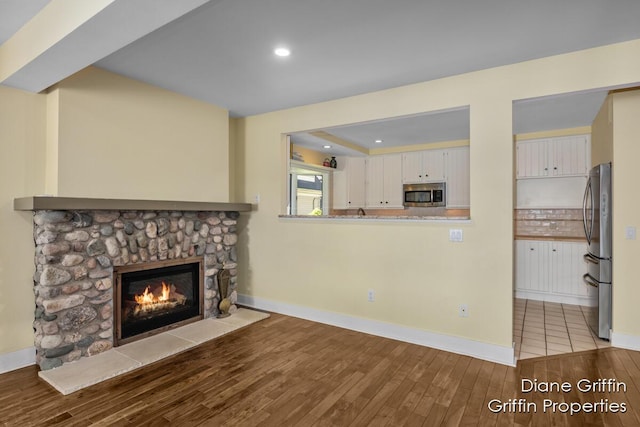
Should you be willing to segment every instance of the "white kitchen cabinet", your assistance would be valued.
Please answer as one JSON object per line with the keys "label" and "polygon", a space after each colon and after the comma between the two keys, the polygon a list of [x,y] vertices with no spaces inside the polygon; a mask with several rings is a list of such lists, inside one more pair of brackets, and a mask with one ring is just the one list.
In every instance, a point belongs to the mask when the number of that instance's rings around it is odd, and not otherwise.
{"label": "white kitchen cabinet", "polygon": [[433,150],[428,150],[402,153],[402,183],[437,182],[444,181],[445,177],[445,156],[446,150],[437,149]]}
{"label": "white kitchen cabinet", "polygon": [[586,249],[584,243],[540,240],[515,240],[515,270],[515,297],[571,304],[588,305],[594,305],[596,295],[593,289],[584,283],[582,277],[587,271],[587,266],[583,258]]}
{"label": "white kitchen cabinet", "polygon": [[449,208],[468,208],[470,205],[470,151],[469,147],[460,147],[448,149],[445,157],[446,171],[446,206]]}
{"label": "white kitchen cabinet", "polygon": [[539,293],[549,293],[550,289],[549,282],[549,251],[547,247],[549,242],[544,241],[526,240],[516,240],[516,290]]}
{"label": "white kitchen cabinet", "polygon": [[551,273],[551,293],[558,294],[589,298],[594,296],[594,288],[585,284],[582,277],[587,271],[587,265],[583,258],[587,249],[585,243],[569,242],[559,242],[555,241],[551,243],[550,271]]}
{"label": "white kitchen cabinet", "polygon": [[365,157],[343,157],[338,159],[338,168],[332,173],[333,185],[333,209],[345,209],[365,207],[365,183],[366,179],[365,170]]}
{"label": "white kitchen cabinet", "polygon": [[577,135],[571,136],[537,139],[516,142],[516,175],[518,179],[525,178],[534,178],[576,176],[586,175],[590,167],[590,135]]}
{"label": "white kitchen cabinet", "polygon": [[391,154],[368,157],[366,163],[366,206],[369,208],[402,208],[402,159],[400,154]]}

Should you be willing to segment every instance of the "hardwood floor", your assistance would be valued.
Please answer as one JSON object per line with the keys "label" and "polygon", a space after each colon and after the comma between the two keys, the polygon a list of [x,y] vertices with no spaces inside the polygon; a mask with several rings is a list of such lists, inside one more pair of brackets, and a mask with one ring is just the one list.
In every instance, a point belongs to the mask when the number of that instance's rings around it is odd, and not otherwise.
{"label": "hardwood floor", "polygon": [[[12,426],[162,425],[299,426],[448,425],[482,426],[575,425],[640,426],[640,352],[611,348],[523,360],[514,368],[455,354],[275,314],[272,317],[168,359],[64,397],[38,378],[35,366],[0,375],[0,424]],[[626,393],[607,387],[605,392],[577,390],[580,379],[611,379],[626,385]],[[535,392],[523,393],[522,378],[542,382],[568,382],[571,391]],[[562,413],[565,401],[585,410],[591,402],[601,402],[596,412]],[[513,411],[493,413],[487,405],[494,398]],[[613,403],[626,405],[626,412],[612,413]],[[555,412],[543,407],[545,399],[557,405]],[[494,400],[492,409],[501,409]],[[608,412],[602,411],[606,402]]]}

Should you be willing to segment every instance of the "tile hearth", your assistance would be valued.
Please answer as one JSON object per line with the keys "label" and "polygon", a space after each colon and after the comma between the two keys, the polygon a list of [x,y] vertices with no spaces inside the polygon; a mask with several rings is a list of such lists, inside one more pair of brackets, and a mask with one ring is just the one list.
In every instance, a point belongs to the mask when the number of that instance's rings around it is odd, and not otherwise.
{"label": "tile hearth", "polygon": [[81,389],[131,371],[178,353],[185,351],[199,344],[229,333],[269,317],[268,313],[241,308],[237,312],[226,318],[209,318],[118,347],[113,348],[97,355],[66,364],[58,368],[39,372],[39,376],[62,394],[66,395]]}

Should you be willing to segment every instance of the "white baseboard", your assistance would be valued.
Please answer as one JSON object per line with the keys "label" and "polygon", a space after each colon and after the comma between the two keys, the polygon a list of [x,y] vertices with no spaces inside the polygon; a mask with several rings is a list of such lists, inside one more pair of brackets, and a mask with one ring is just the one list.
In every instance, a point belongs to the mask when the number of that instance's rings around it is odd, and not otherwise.
{"label": "white baseboard", "polygon": [[238,304],[254,308],[287,315],[360,332],[433,348],[473,357],[510,366],[515,366],[514,351],[512,347],[505,347],[448,335],[435,333],[389,323],[336,313],[245,295],[238,294]]}
{"label": "white baseboard", "polygon": [[623,334],[612,331],[610,341],[612,346],[631,350],[640,351],[640,336]]}
{"label": "white baseboard", "polygon": [[35,347],[30,347],[28,348],[16,351],[10,353],[0,354],[0,374],[32,365],[36,364],[36,352]]}
{"label": "white baseboard", "polygon": [[597,301],[592,298],[586,297],[567,295],[552,294],[548,293],[522,290],[516,289],[515,292],[515,297],[521,299],[526,299],[551,302],[556,303],[576,305],[587,306],[593,306],[597,305]]}

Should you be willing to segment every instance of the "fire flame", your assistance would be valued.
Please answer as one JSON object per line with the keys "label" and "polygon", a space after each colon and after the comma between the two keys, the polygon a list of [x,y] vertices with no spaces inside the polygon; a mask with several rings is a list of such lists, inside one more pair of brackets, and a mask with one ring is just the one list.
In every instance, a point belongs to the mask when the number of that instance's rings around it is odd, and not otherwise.
{"label": "fire flame", "polygon": [[161,302],[169,301],[170,291],[170,287],[163,282],[162,283],[162,295],[156,297],[150,290],[150,286],[147,286],[143,294],[134,296],[136,303],[141,305],[150,304],[155,304]]}
{"label": "fire flame", "polygon": [[135,316],[146,316],[154,313],[173,309],[181,305],[185,305],[187,301],[187,297],[181,293],[177,291],[175,285],[167,285],[163,280],[162,285],[162,289],[156,286],[152,292],[151,285],[147,286],[142,295],[134,295],[134,299],[136,303],[135,307],[131,307],[130,315]]}

